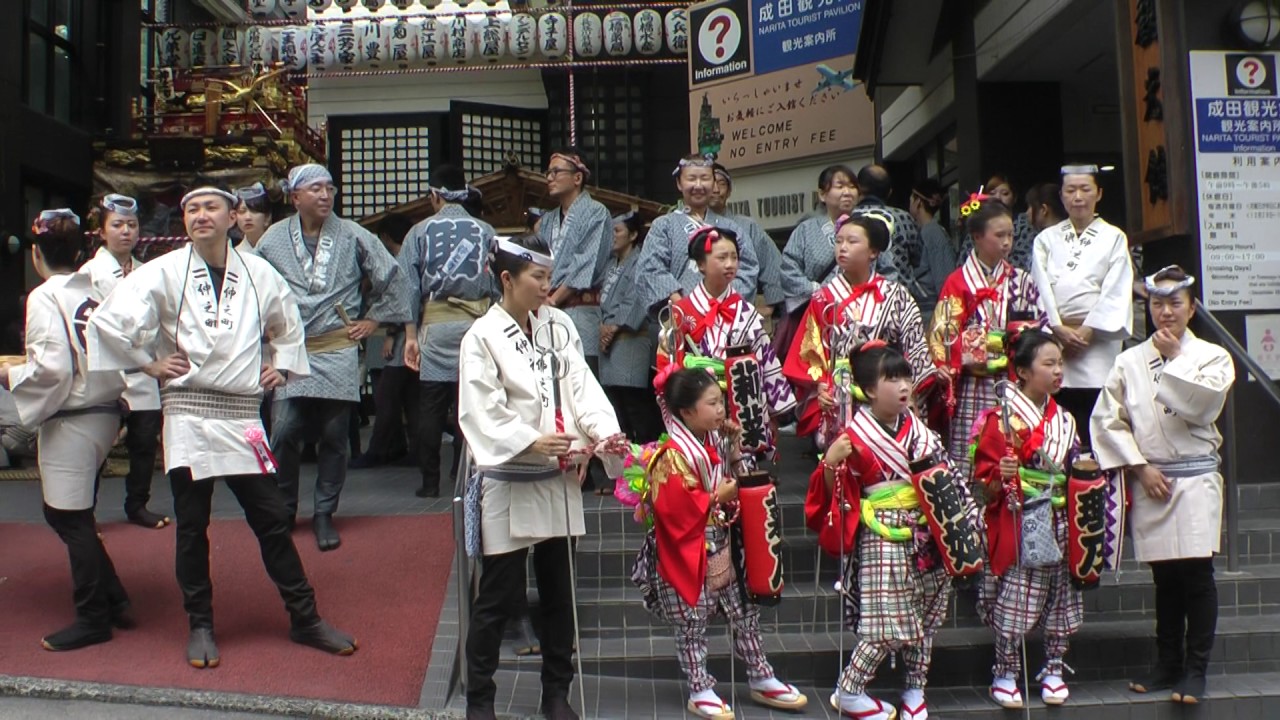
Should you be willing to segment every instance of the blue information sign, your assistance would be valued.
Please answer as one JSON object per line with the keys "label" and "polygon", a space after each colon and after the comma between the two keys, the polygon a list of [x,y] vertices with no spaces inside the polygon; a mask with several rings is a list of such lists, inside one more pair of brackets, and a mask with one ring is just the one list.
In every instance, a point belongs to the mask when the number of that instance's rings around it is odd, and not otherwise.
{"label": "blue information sign", "polygon": [[753,37],[754,72],[757,76],[783,69],[820,62],[836,57],[856,53],[865,0],[751,0]]}
{"label": "blue information sign", "polygon": [[1200,153],[1280,153],[1280,101],[1276,98],[1237,98],[1196,98],[1197,130],[1197,148]]}

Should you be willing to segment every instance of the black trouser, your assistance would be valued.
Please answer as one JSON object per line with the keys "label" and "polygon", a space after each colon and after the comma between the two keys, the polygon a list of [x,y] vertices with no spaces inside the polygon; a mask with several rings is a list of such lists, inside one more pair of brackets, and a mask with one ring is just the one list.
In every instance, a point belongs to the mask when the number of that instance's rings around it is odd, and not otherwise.
{"label": "black trouser", "polygon": [[94,510],[90,509],[76,511],[55,509],[45,504],[43,510],[45,520],[67,547],[73,584],[73,598],[77,619],[90,626],[98,628],[108,628],[110,624],[111,608],[127,601],[128,597],[116,573],[114,566],[97,533]]}
{"label": "black trouser", "polygon": [[[493,707],[496,691],[493,675],[498,668],[502,643],[508,620],[517,620],[526,602],[527,573],[526,564],[529,548],[508,553],[484,557],[477,596],[473,605],[466,649],[468,667],[467,704],[476,707]],[[570,572],[566,538],[555,538],[542,541],[533,547],[533,566],[538,589],[539,633],[542,661],[541,679],[544,703],[551,698],[566,698],[574,676],[572,657],[574,636],[572,576]]]}
{"label": "black trouser", "polygon": [[[266,475],[240,475],[222,478],[243,509],[247,522],[257,538],[264,566],[283,599],[295,627],[306,626],[319,620],[314,595],[289,531],[288,521],[291,515],[273,478]],[[207,531],[210,519],[214,479],[193,481],[189,468],[179,468],[169,472],[177,529],[176,554],[176,573],[191,628],[213,627],[212,588],[210,573],[210,550]]]}
{"label": "black trouser", "polygon": [[162,410],[148,410],[146,411],[131,411],[124,420],[127,432],[125,443],[129,456],[129,468],[125,483],[125,495],[124,508],[127,516],[131,516],[144,509],[151,498],[151,485],[155,470],[158,443],[162,420]]}
{"label": "black trouser", "polygon": [[664,428],[660,412],[655,399],[655,394],[651,389],[619,386],[606,386],[604,390],[613,406],[622,430],[632,442],[642,444],[657,440]]}
{"label": "black trouser", "polygon": [[1154,562],[1150,563],[1155,584],[1156,625],[1158,664],[1173,670],[1184,670],[1188,675],[1195,674],[1203,676],[1206,672],[1215,639],[1218,610],[1218,599],[1212,558],[1193,558]]}
{"label": "black trouser", "polygon": [[375,412],[374,425],[365,454],[379,460],[389,459],[403,448],[407,449],[406,434],[409,441],[416,441],[418,437],[419,411],[419,397],[418,374],[408,367],[384,367],[375,385]]}
{"label": "black trouser", "polygon": [[282,493],[290,515],[296,514],[298,505],[300,468],[303,443],[319,439],[317,454],[314,514],[332,514],[337,511],[341,492],[345,482],[349,453],[349,438],[351,417],[354,405],[349,401],[323,398],[295,397],[276,401],[273,411],[274,434],[270,447],[276,457],[279,469],[275,479]]}
{"label": "black trouser", "polygon": [[457,428],[449,420],[451,409],[457,404],[458,386],[456,382],[421,381],[420,386],[418,435],[420,454],[419,458],[423,490],[439,492],[440,486],[440,476],[442,433],[447,430],[454,436],[455,440],[451,470],[451,477],[456,475],[460,459]]}
{"label": "black trouser", "polygon": [[1059,406],[1067,411],[1074,417],[1082,448],[1091,448],[1090,419],[1100,393],[1100,388],[1064,388],[1056,394],[1055,399]]}

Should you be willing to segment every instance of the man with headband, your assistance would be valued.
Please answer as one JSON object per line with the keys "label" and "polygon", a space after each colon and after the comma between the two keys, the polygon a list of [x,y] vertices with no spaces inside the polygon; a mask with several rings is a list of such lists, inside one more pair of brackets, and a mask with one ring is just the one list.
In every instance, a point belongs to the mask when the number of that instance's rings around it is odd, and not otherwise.
{"label": "man with headband", "polygon": [[1097,215],[1095,210],[1103,194],[1097,182],[1098,167],[1094,165],[1070,165],[1062,167],[1062,199],[1069,218],[1040,232],[1034,242],[1031,272],[1054,334],[1063,342],[1066,359],[1062,389],[1055,399],[1075,417],[1083,445],[1089,446],[1089,419],[1099,392],[1099,383],[1111,369],[1133,327],[1133,275],[1126,234]]}
{"label": "man with headband", "polygon": [[1092,415],[1093,448],[1103,469],[1122,471],[1131,491],[1132,505],[1128,515],[1137,559],[1150,564],[1155,585],[1156,633],[1156,663],[1148,674],[1130,683],[1130,690],[1140,693],[1170,692],[1173,701],[1194,704],[1205,700],[1207,668],[1215,642],[1218,602],[1212,557],[1219,551],[1223,492],[1218,453],[1222,439],[1215,425],[1235,379],[1233,362],[1225,349],[1196,337],[1187,327],[1195,312],[1192,277],[1178,266],[1167,267],[1145,279],[1151,320],[1156,330],[1147,341],[1120,354],[1108,375]]}
{"label": "man with headband", "polygon": [[[322,551],[336,549],[341,541],[332,519],[337,510],[349,459],[349,419],[354,403],[360,402],[359,344],[382,324],[410,322],[409,290],[396,261],[373,233],[332,213],[337,191],[328,169],[314,163],[292,168],[284,187],[299,213],[274,224],[261,238],[256,251],[285,278],[297,299],[306,331],[306,348],[311,367],[311,377],[278,389],[273,408],[272,448],[281,463],[277,478],[290,512],[296,516],[302,445],[306,437],[319,436],[312,530]],[[368,307],[364,306],[361,288],[363,281],[369,282]]]}
{"label": "man with headband", "polygon": [[[405,325],[404,363],[419,375],[419,409],[418,436],[411,441],[418,443],[422,487],[415,493],[422,498],[440,497],[442,432],[458,397],[459,352],[462,339],[475,321],[486,313],[496,293],[487,261],[495,233],[490,225],[469,215],[463,204],[478,198],[480,192],[468,185],[461,169],[450,165],[439,165],[431,172],[429,201],[434,214],[411,228],[397,258],[409,288],[408,295],[415,319]],[[462,448],[459,442],[453,453],[452,468],[456,472]],[[450,427],[450,432],[457,438],[457,430]]]}
{"label": "man with headband", "polygon": [[589,366],[598,376],[601,315],[599,297],[612,245],[613,227],[610,213],[605,206],[591,198],[585,189],[585,182],[591,173],[576,150],[567,149],[552,154],[546,174],[547,192],[559,205],[546,212],[542,218],[538,235],[551,249],[555,261],[551,281],[552,292],[548,299],[548,304],[563,310],[573,321],[582,341],[584,353]]}
{"label": "man with headband", "polygon": [[286,374],[302,379],[309,371],[299,311],[286,282],[262,259],[233,250],[227,233],[235,221],[236,195],[206,186],[189,192],[180,203],[191,244],[168,253],[127,275],[90,318],[86,333],[89,368],[98,372],[140,369],[160,381],[164,423],[164,458],[173,496],[177,529],[176,572],[190,626],[187,662],[197,668],[216,667],[221,660],[214,639],[208,533],[214,480],[222,479],[235,495],[260,546],[263,563],[289,611],[291,640],[344,656],[356,651],[356,641],[320,620],[314,595],[289,532],[289,515],[270,475],[277,471],[258,413],[264,390],[284,386]]}

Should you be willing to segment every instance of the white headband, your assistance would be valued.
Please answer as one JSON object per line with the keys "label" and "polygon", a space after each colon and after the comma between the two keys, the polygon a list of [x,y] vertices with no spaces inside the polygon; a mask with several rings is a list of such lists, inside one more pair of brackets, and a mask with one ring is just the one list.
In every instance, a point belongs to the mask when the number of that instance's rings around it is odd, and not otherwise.
{"label": "white headband", "polygon": [[1175,282],[1173,285],[1161,287],[1156,284],[1158,282],[1157,277],[1162,273],[1172,270],[1181,270],[1180,266],[1172,265],[1164,268],[1149,276],[1144,279],[1144,284],[1148,294],[1160,297],[1171,297],[1179,291],[1189,288],[1195,283],[1195,276],[1188,275],[1183,279]]}
{"label": "white headband", "polygon": [[1087,165],[1067,165],[1061,167],[1061,176],[1074,175],[1088,175],[1095,176],[1100,172],[1099,167],[1095,164]]}
{"label": "white headband", "polygon": [[687,158],[681,158],[672,174],[674,176],[679,176],[680,172],[686,167],[698,167],[713,168],[715,161],[715,156],[708,154],[700,158],[693,159]]}
{"label": "white headband", "polygon": [[289,171],[288,178],[282,183],[282,187],[286,193],[295,191],[318,182],[326,182],[333,185],[333,178],[329,171],[322,165],[311,163],[294,167]]}
{"label": "white headband", "polygon": [[429,186],[429,190],[438,195],[447,202],[458,203],[466,201],[474,191],[478,198],[483,197],[481,191],[467,184],[463,189],[457,190],[450,190],[442,187],[438,188]]}
{"label": "white headband", "polygon": [[207,195],[216,195],[225,199],[233,209],[239,205],[240,199],[235,195],[229,192],[215,187],[207,186],[194,189],[182,197],[179,207],[184,211],[188,202],[197,197]]}
{"label": "white headband", "polygon": [[503,252],[547,268],[553,268],[554,264],[552,256],[543,254],[524,247],[512,241],[508,237],[502,236],[496,238],[496,250]]}

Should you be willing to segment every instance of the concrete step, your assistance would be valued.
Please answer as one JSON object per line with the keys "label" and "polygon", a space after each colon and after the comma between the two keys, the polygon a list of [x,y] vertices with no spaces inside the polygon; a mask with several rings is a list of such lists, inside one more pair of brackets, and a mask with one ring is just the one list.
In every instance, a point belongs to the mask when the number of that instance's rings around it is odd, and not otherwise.
{"label": "concrete step", "polygon": [[[1145,672],[1154,659],[1154,628],[1151,620],[1117,620],[1090,617],[1074,639],[1066,661],[1075,670],[1074,681],[1127,679]],[[811,632],[763,633],[766,653],[778,676],[793,684],[832,687],[854,644],[853,633]],[[658,630],[647,636],[620,638],[582,638],[582,665],[585,674],[620,677],[678,680],[682,677],[675,656],[673,637],[669,629],[665,634]],[[1216,675],[1280,671],[1280,614],[1248,617],[1221,617],[1210,671]],[[984,627],[943,628],[936,637],[930,685],[986,688],[993,656],[991,631]],[[727,626],[716,622],[708,634],[710,650],[709,668],[714,676],[726,681],[731,677]],[[883,664],[873,687],[902,687],[903,664],[899,661],[895,670]],[[538,658],[518,658],[509,653],[502,663],[505,669],[524,670],[538,667]],[[1028,640],[1027,656],[1033,676],[1044,658],[1039,639]],[[744,669],[739,661],[735,669],[739,680],[745,682]]]}

